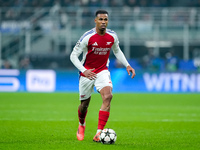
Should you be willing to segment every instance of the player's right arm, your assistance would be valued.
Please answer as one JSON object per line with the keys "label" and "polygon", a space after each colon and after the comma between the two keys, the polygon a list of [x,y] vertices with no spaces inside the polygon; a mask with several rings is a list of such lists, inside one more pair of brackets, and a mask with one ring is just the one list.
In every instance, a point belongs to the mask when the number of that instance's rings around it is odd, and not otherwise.
{"label": "player's right arm", "polygon": [[83,53],[83,61],[84,61],[87,50],[87,46],[84,41],[80,42],[80,40],[79,40],[73,49],[72,54],[71,52],[70,59],[71,61],[78,70],[82,72],[85,76],[86,77],[91,80],[96,78],[96,74],[93,72],[91,72],[95,69],[86,69],[83,65],[81,61],[79,59],[80,54]]}
{"label": "player's right arm", "polygon": [[73,49],[72,54],[71,52],[70,59],[71,61],[77,69],[81,71],[82,73],[87,70],[83,65],[79,59],[80,54],[82,53],[84,48],[84,44],[80,42],[80,39],[76,44],[74,48]]}

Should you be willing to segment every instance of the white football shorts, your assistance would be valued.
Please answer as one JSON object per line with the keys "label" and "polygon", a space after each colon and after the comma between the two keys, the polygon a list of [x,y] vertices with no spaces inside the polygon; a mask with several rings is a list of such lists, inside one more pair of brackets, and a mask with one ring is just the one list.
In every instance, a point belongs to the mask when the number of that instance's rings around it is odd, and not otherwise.
{"label": "white football shorts", "polygon": [[110,76],[110,72],[108,70],[104,70],[102,71],[98,73],[97,72],[97,76],[95,80],[91,80],[85,77],[81,76],[79,80],[79,92],[80,100],[84,100],[89,98],[94,90],[94,85],[99,93],[101,89],[107,86],[113,87]]}

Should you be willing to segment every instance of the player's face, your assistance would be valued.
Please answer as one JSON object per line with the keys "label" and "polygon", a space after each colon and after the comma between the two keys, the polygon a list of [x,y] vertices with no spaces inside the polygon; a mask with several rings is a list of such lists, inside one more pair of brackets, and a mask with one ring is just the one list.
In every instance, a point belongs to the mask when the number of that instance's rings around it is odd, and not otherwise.
{"label": "player's face", "polygon": [[98,14],[96,18],[95,17],[96,28],[101,31],[104,31],[106,29],[108,22],[108,15],[106,14]]}

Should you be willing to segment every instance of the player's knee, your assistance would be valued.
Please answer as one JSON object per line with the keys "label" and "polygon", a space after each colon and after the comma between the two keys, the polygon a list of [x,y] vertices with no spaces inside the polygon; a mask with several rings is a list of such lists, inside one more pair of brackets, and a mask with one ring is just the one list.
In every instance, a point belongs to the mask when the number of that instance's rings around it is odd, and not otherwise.
{"label": "player's knee", "polygon": [[89,102],[85,102],[87,101],[83,102],[79,105],[79,111],[80,109],[83,113],[84,112],[88,109],[89,105]]}
{"label": "player's knee", "polygon": [[104,96],[104,100],[103,98],[104,103],[107,103],[105,104],[110,105],[110,103],[112,99],[113,95],[112,97],[112,94],[107,94],[105,95]]}
{"label": "player's knee", "polygon": [[87,110],[87,109],[89,105],[90,104],[83,104],[85,103],[81,104],[81,106],[83,110]]}
{"label": "player's knee", "polygon": [[104,98],[106,99],[104,100],[111,101],[113,96],[110,92],[109,94],[106,94]]}

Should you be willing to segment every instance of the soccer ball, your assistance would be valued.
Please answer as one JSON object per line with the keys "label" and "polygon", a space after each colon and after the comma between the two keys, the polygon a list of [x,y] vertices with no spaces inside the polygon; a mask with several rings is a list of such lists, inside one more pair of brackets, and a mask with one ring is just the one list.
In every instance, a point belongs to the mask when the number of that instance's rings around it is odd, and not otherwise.
{"label": "soccer ball", "polygon": [[117,136],[114,130],[109,128],[107,128],[103,130],[102,131],[100,135],[100,142],[104,144],[114,144],[117,138]]}

